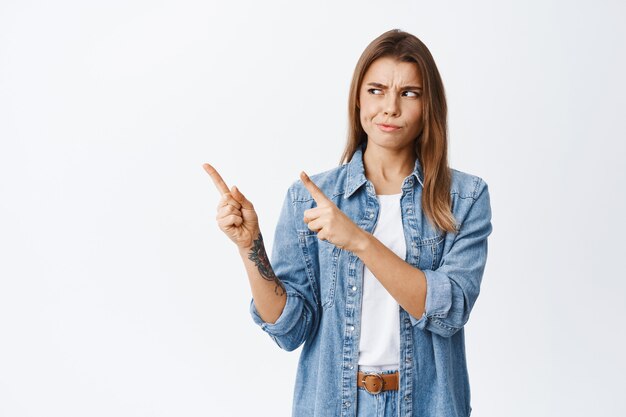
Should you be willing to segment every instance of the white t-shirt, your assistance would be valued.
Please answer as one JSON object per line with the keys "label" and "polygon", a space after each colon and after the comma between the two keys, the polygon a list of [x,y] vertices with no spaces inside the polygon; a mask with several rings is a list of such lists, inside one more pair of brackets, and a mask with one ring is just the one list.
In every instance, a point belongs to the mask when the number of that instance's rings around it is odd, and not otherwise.
{"label": "white t-shirt", "polygon": [[[400,349],[399,306],[397,302],[365,265],[364,267],[363,298],[362,304],[361,327],[359,346],[359,369],[363,371],[374,371],[379,372],[399,369]],[[401,193],[392,195],[377,195],[380,206],[378,221],[372,234],[387,247],[404,260],[406,256],[406,246],[402,223],[400,201]]]}

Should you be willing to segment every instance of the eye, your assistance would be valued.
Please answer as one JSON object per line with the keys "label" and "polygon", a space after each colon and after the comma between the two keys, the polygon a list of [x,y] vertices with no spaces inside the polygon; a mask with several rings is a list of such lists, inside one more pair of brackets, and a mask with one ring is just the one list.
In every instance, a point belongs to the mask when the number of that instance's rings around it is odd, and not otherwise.
{"label": "eye", "polygon": [[[381,91],[380,89],[373,88],[366,90],[371,93],[373,91]],[[374,94],[377,95],[379,94]]]}
{"label": "eye", "polygon": [[415,95],[412,97],[420,97],[421,95],[420,93],[413,91],[406,91],[406,93],[410,93]]}

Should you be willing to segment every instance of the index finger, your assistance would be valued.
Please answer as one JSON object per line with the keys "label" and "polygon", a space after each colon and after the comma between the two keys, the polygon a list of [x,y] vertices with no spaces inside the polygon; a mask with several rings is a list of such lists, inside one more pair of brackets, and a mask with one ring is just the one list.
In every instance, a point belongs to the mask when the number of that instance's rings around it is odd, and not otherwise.
{"label": "index finger", "polygon": [[230,192],[228,187],[218,172],[210,164],[206,163],[202,165],[205,170],[211,177],[214,183],[222,195]]}
{"label": "index finger", "polygon": [[302,179],[304,185],[311,194],[315,201],[319,204],[323,202],[332,202],[323,192],[308,176],[303,170],[300,174],[300,178]]}

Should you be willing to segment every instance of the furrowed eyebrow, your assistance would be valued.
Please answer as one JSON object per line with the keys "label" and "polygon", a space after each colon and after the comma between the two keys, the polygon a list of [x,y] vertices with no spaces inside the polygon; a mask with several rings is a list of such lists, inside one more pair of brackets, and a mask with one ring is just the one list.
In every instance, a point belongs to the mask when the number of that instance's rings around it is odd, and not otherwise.
{"label": "furrowed eyebrow", "polygon": [[[383,84],[378,83],[374,82],[367,83],[368,86],[371,86],[383,89],[385,89],[388,87]],[[404,86],[400,88],[404,90],[406,89],[421,90],[422,90],[422,87],[420,86]]]}

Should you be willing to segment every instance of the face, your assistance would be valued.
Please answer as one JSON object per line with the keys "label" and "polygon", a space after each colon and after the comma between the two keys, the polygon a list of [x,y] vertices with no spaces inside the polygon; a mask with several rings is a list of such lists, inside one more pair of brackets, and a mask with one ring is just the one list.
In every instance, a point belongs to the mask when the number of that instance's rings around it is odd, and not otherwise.
{"label": "face", "polygon": [[[388,57],[382,57],[372,63],[365,74],[359,93],[360,121],[368,137],[368,142],[379,146],[397,150],[413,146],[414,141],[422,129],[422,117],[423,101],[422,79],[417,63],[400,62]],[[387,128],[383,125],[393,125]]]}

